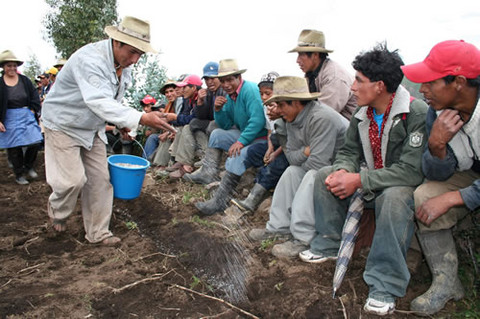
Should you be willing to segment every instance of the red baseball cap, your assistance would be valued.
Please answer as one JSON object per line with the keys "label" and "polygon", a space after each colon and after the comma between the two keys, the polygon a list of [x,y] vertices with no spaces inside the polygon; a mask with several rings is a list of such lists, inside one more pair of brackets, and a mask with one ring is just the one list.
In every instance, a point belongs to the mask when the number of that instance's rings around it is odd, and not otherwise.
{"label": "red baseball cap", "polygon": [[200,77],[196,75],[192,74],[190,75],[188,75],[182,82],[178,82],[175,84],[179,87],[183,87],[187,85],[191,85],[202,86],[202,81]]}
{"label": "red baseball cap", "polygon": [[404,74],[409,80],[415,83],[425,83],[439,79],[449,75],[457,76],[462,75],[469,79],[474,79],[480,75],[480,51],[473,45],[462,40],[449,40],[438,43],[434,46],[427,57],[421,62],[401,67]]}
{"label": "red baseball cap", "polygon": [[147,95],[140,101],[147,105],[150,104],[154,104],[156,103],[156,99],[153,97],[149,95]]}

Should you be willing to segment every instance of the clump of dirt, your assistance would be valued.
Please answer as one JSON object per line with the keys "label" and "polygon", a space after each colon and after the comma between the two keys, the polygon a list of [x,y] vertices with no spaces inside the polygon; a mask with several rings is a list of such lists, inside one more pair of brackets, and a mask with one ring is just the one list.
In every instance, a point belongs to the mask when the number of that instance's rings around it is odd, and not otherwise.
{"label": "clump of dirt", "polygon": [[[226,216],[198,217],[193,203],[206,195],[203,187],[182,181],[154,180],[142,192],[139,198],[129,201],[115,199],[111,230],[123,240],[116,248],[90,244],[85,241],[80,205],[67,222],[68,231],[63,234],[55,233],[48,223],[46,204],[50,191],[45,179],[42,153],[37,167],[40,177],[26,186],[17,185],[7,164],[5,152],[0,152],[0,222],[3,226],[0,230],[0,317],[5,318],[276,318],[372,318],[361,310],[369,291],[362,278],[367,250],[363,250],[352,260],[337,298],[332,298],[332,280],[335,267],[334,261],[319,265],[306,264],[296,259],[279,259],[269,254],[273,246],[249,241],[246,235],[251,228],[264,227],[268,217],[268,199],[255,215],[239,217],[239,212],[232,208]],[[397,311],[391,318],[410,318],[415,316],[408,313],[409,303],[413,298],[427,289],[430,283],[428,268],[423,262],[413,276],[406,296],[397,301]],[[463,303],[450,302],[441,315],[448,316],[466,307]],[[238,190],[243,195],[242,187],[248,188],[248,179],[243,179],[243,184]]]}

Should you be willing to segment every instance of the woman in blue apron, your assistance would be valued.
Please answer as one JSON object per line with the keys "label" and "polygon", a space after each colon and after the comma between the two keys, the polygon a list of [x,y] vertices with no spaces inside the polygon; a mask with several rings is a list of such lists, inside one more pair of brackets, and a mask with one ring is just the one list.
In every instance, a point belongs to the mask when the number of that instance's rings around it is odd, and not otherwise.
{"label": "woman in blue apron", "polygon": [[31,178],[35,178],[39,176],[34,169],[34,164],[38,153],[39,145],[43,139],[40,128],[38,124],[38,116],[41,108],[39,95],[32,82],[25,76],[18,73],[16,68],[24,63],[9,50],[0,53],[0,66],[3,70],[0,79],[0,149],[7,149],[8,159],[13,166],[17,184],[25,185],[29,183],[23,174],[25,173]]}

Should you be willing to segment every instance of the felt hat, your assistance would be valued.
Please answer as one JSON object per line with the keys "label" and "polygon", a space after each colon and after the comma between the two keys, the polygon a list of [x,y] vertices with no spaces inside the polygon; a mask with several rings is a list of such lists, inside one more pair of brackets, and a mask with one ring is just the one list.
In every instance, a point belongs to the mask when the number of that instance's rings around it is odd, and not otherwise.
{"label": "felt hat", "polygon": [[104,31],[109,37],[113,39],[132,46],[144,52],[148,52],[157,53],[150,44],[150,26],[149,22],[130,16],[126,16],[118,26],[109,26],[105,27]]}
{"label": "felt hat", "polygon": [[165,90],[169,87],[175,87],[173,88],[177,87],[177,82],[173,80],[167,80],[167,81],[160,89],[160,93],[164,95],[165,95]]}
{"label": "felt hat", "polygon": [[9,50],[6,50],[1,53],[0,54],[0,67],[3,67],[4,64],[8,62],[16,62],[18,66],[22,65],[24,62],[20,60],[15,56],[13,52]]}
{"label": "felt hat", "polygon": [[239,69],[236,60],[232,59],[224,59],[219,62],[218,74],[217,77],[223,77],[231,75],[235,75],[244,73],[247,69]]}
{"label": "felt hat", "polygon": [[334,50],[329,50],[325,48],[325,37],[323,32],[315,30],[303,29],[299,36],[297,46],[293,49],[289,51],[289,53],[294,52],[311,52],[330,53]]}
{"label": "felt hat", "polygon": [[56,62],[57,63],[53,66],[58,69],[59,66],[63,66],[67,61],[67,60],[63,58],[59,58]]}
{"label": "felt hat", "polygon": [[275,79],[273,86],[273,95],[264,103],[267,104],[273,102],[281,101],[300,100],[314,100],[318,98],[321,94],[317,92],[313,93],[309,93],[309,88],[306,79],[302,77],[288,76],[281,76]]}

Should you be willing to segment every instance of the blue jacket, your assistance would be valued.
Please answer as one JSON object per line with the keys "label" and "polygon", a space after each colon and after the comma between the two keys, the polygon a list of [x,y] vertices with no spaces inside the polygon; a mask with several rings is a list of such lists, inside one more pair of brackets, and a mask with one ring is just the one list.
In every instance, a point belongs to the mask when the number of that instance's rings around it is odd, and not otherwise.
{"label": "blue jacket", "polygon": [[[447,145],[447,154],[443,160],[432,155],[427,146],[425,149],[422,160],[422,168],[425,175],[428,180],[444,181],[451,177],[458,169],[458,161],[451,147]],[[473,210],[477,209],[480,205],[480,179],[477,179],[473,184],[465,188],[459,190],[463,200],[468,209]],[[430,107],[427,113],[426,121],[427,141],[431,131],[433,123],[437,117],[436,111]],[[474,156],[472,170],[480,174],[480,161]]]}
{"label": "blue jacket", "polygon": [[242,86],[235,102],[227,95],[227,101],[221,110],[214,114],[216,124],[221,128],[228,131],[234,124],[241,132],[238,141],[245,146],[248,145],[257,138],[267,136],[267,131],[265,128],[265,120],[263,106],[258,87],[255,83],[248,81],[243,81]]}

